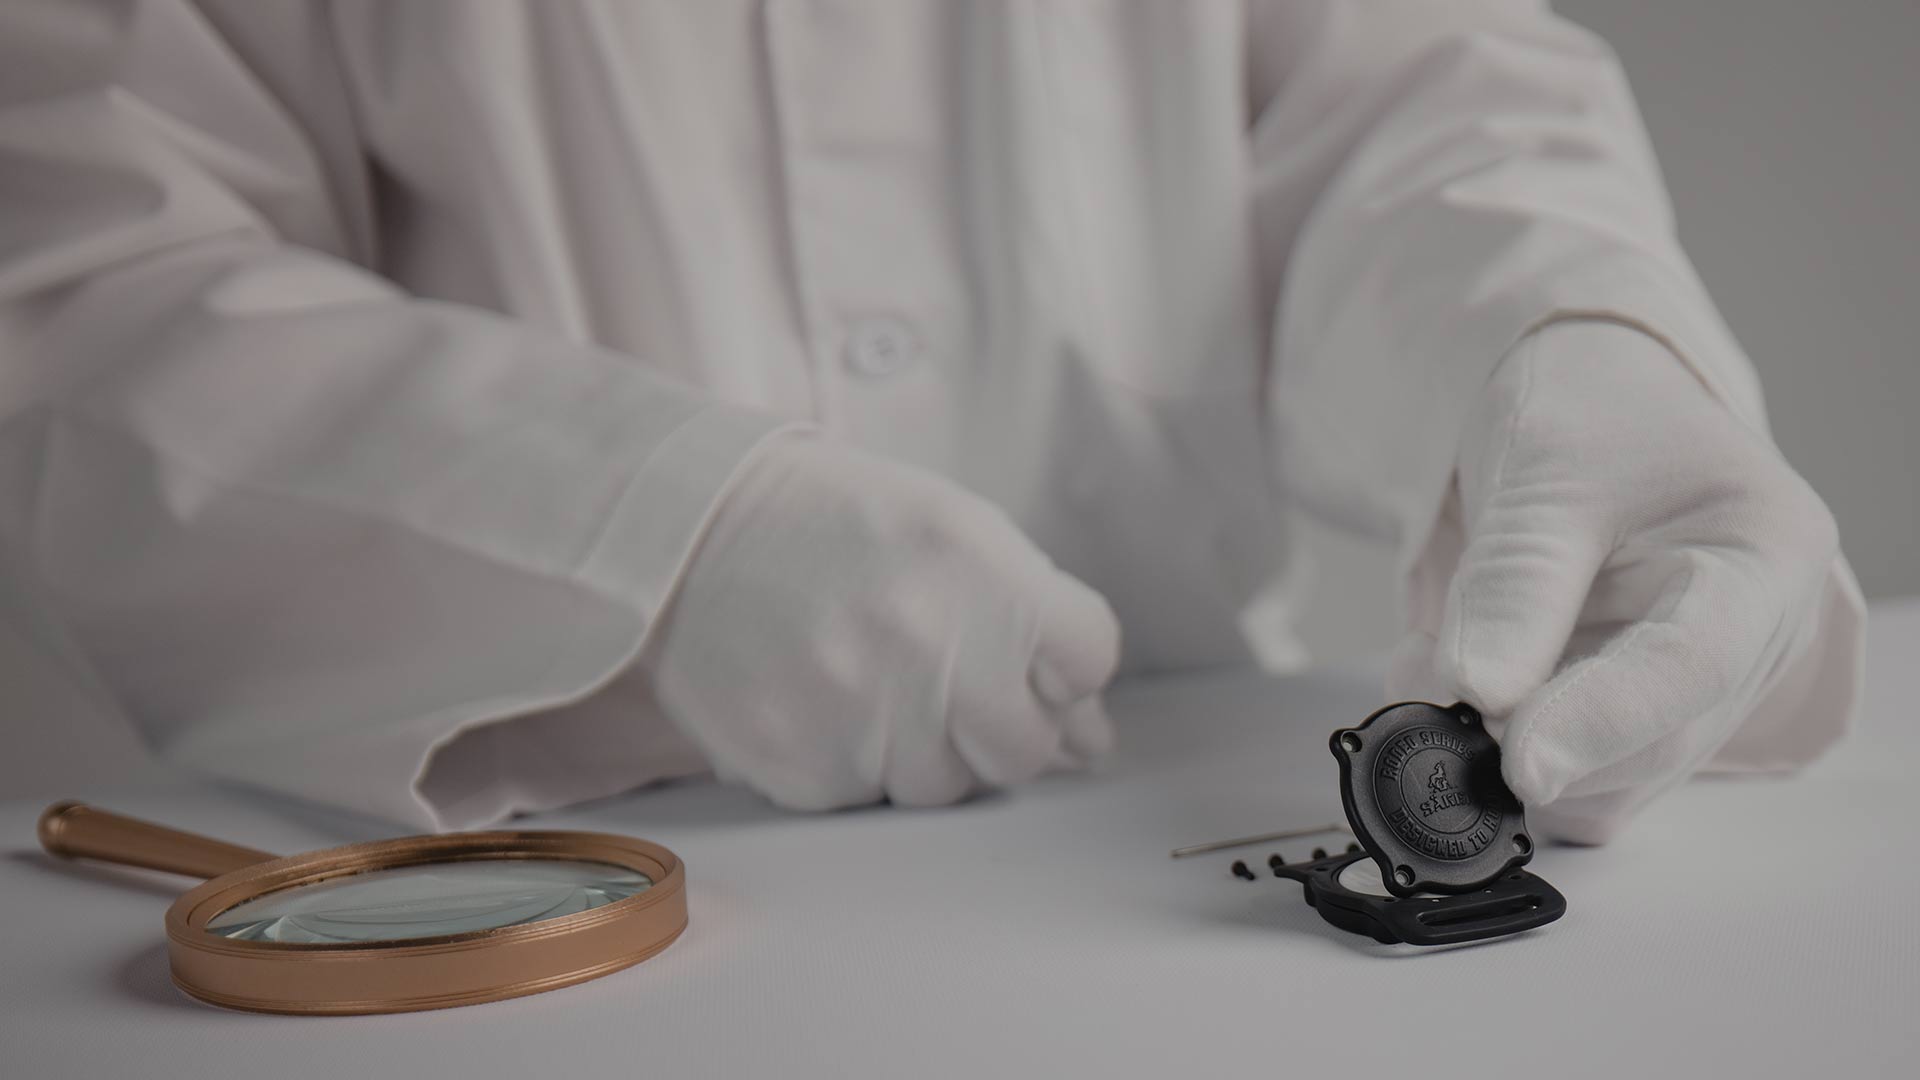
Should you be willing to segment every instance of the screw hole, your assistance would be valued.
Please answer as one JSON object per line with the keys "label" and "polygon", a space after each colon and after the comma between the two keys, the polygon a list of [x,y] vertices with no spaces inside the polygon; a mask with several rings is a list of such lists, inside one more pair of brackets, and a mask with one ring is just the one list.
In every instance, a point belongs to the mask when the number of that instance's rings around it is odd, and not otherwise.
{"label": "screw hole", "polygon": [[1411,887],[1414,881],[1414,873],[1408,866],[1400,866],[1394,870],[1394,880],[1403,887]]}
{"label": "screw hole", "polygon": [[1512,840],[1512,845],[1513,849],[1516,853],[1524,855],[1530,853],[1531,849],[1531,844],[1530,839],[1525,833],[1515,834]]}
{"label": "screw hole", "polygon": [[1342,749],[1349,753],[1357,753],[1362,748],[1362,743],[1359,737],[1351,731],[1340,734],[1338,742]]}

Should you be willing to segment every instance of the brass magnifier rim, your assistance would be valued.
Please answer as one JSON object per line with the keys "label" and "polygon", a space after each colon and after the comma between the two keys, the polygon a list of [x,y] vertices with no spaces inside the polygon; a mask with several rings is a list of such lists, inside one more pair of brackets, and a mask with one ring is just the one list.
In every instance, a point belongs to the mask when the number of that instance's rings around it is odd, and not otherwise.
{"label": "brass magnifier rim", "polygon": [[[629,837],[594,832],[505,830],[411,837],[355,844],[249,864],[214,877],[180,895],[164,915],[172,980],[187,994],[215,1005],[248,1011],[309,1015],[342,1015],[426,1010],[495,1001],[573,985],[639,963],[668,947],[687,926],[684,864],[673,852],[659,845]],[[272,892],[354,874],[426,864],[499,859],[560,859],[602,863],[643,874],[653,883],[643,891],[596,908],[543,920],[464,933],[376,942],[290,943],[231,939],[207,932],[208,922],[229,909]]]}

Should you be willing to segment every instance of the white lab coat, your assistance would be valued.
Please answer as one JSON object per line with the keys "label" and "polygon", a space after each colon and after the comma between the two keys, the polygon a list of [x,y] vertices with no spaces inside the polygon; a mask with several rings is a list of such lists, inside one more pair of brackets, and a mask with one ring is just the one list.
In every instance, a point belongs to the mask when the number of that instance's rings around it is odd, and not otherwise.
{"label": "white lab coat", "polygon": [[[1495,363],[1529,330],[1565,314],[1605,314],[1655,333],[1749,424],[1765,424],[1755,379],[1678,248],[1654,163],[1617,64],[1601,43],[1532,3],[976,3],[252,0],[11,0],[0,11],[0,540],[10,620],[179,762],[249,782],[433,827],[599,795],[698,766],[684,741],[658,723],[630,666],[728,480],[770,433],[803,422],[942,472],[1003,505],[1056,563],[1107,595],[1123,621],[1132,671],[1247,658],[1246,609],[1289,565],[1279,494],[1397,541],[1412,570],[1446,498],[1461,417]],[[1775,741],[1750,757],[1809,754],[1844,724],[1845,704],[1826,715],[1755,717]],[[1802,687],[1850,680],[1858,647],[1815,649]],[[1834,579],[1837,641],[1857,645],[1858,598],[1842,565]]]}

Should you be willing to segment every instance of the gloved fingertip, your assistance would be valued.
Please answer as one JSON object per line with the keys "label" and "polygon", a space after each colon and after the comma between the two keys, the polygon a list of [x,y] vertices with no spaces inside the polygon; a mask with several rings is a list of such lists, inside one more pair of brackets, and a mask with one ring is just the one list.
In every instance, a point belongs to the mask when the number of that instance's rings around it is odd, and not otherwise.
{"label": "gloved fingertip", "polygon": [[1114,676],[1121,654],[1121,630],[1110,604],[1099,593],[1065,574],[1051,572],[1039,611],[1039,628],[1031,664],[1032,689],[1051,706],[1066,706],[1104,687]]}
{"label": "gloved fingertip", "polygon": [[1094,760],[1071,749],[1063,742],[1056,751],[1053,759],[1045,771],[1049,773],[1062,772],[1078,772],[1087,770],[1094,764]]}
{"label": "gloved fingertip", "polygon": [[1542,807],[1550,804],[1560,797],[1569,779],[1556,774],[1554,770],[1545,767],[1538,753],[1511,752],[1503,748],[1502,773],[1507,785],[1525,807]]}
{"label": "gloved fingertip", "polygon": [[1074,767],[1083,767],[1112,753],[1116,743],[1115,730],[1099,696],[1093,695],[1069,706],[1061,713],[1062,748],[1066,755],[1079,763]]}
{"label": "gloved fingertip", "polygon": [[1035,708],[997,715],[984,713],[950,718],[950,736],[959,757],[976,778],[980,789],[1009,788],[1025,784],[1047,771],[1060,756],[1065,739],[1055,720]]}
{"label": "gloved fingertip", "polygon": [[1055,706],[1068,705],[1081,695],[1077,693],[1065,677],[1043,656],[1035,656],[1030,673],[1030,678],[1034,692],[1045,703]]}
{"label": "gloved fingertip", "polygon": [[944,729],[922,732],[914,727],[895,729],[890,741],[892,752],[879,776],[879,784],[887,800],[895,805],[913,807],[943,806],[963,801],[981,789],[980,781],[951,744]]}

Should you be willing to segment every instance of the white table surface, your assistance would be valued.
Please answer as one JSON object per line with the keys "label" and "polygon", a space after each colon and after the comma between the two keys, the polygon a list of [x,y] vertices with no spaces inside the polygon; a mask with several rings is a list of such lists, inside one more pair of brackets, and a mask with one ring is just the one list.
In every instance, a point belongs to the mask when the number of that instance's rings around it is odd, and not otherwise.
{"label": "white table surface", "polygon": [[[690,783],[538,818],[538,825],[631,832],[672,846],[689,864],[692,925],[677,945],[641,966],[580,986],[499,1004],[378,1018],[283,1018],[224,1012],[189,1001],[169,985],[160,918],[180,879],[49,860],[33,844],[40,799],[0,799],[0,1077],[779,1077],[1188,1076],[1446,1074],[1549,1076],[1913,1076],[1920,1053],[1920,923],[1914,911],[1920,799],[1920,731],[1904,686],[1920,656],[1920,601],[1876,610],[1867,716],[1847,744],[1794,780],[1700,780],[1670,795],[1607,849],[1545,848],[1532,864],[1570,899],[1562,921],[1519,937],[1440,951],[1381,946],[1325,925],[1291,882],[1232,878],[1232,858],[1263,864],[1270,847],[1171,861],[1174,845],[1341,818],[1327,731],[1360,720],[1378,700],[1372,680],[1337,673],[1278,680],[1238,672],[1141,684],[1115,695],[1124,749],[1105,771],[946,811],[877,810],[813,817],[778,814],[743,792]],[[72,795],[248,845],[287,852],[386,835],[384,826],[157,775]],[[1310,843],[1278,845],[1296,859]]]}

